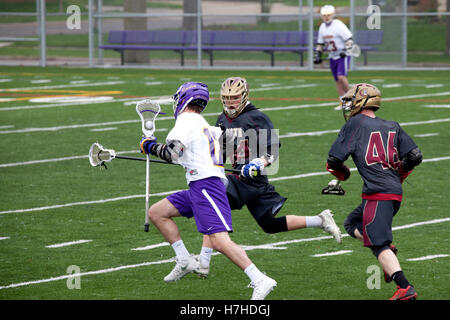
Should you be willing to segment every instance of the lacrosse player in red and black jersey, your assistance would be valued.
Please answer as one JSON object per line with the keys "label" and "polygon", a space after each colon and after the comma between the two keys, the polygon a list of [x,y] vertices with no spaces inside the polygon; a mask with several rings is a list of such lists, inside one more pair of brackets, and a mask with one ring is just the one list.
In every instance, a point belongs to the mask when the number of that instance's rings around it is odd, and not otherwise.
{"label": "lacrosse player in red and black jersey", "polygon": [[344,226],[349,235],[362,241],[365,247],[370,248],[384,270],[386,282],[394,281],[397,285],[397,290],[390,300],[402,300],[415,299],[417,294],[414,288],[405,277],[396,255],[397,249],[392,243],[392,219],[398,211],[402,200],[402,183],[415,167],[421,163],[422,155],[416,144],[400,126],[397,122],[384,120],[375,116],[375,111],[379,109],[381,104],[381,93],[375,86],[364,83],[353,86],[340,101],[346,123],[341,129],[337,138],[330,149],[326,166],[329,171],[341,181],[348,179],[351,171],[344,164],[350,154],[364,182],[362,192],[362,203],[345,219]]}
{"label": "lacrosse player in red and black jersey", "polygon": [[[216,126],[221,127],[224,132],[223,141],[224,161],[228,158],[232,164],[233,168],[241,170],[241,175],[232,174],[228,175],[227,196],[232,210],[241,209],[245,204],[253,217],[261,228],[267,233],[276,233],[310,227],[321,228],[332,235],[337,242],[341,243],[341,233],[333,218],[331,211],[327,209],[315,216],[305,216],[289,215],[276,217],[287,199],[279,194],[269,182],[266,173],[266,167],[270,166],[278,157],[278,151],[280,146],[279,139],[274,129],[272,122],[268,116],[256,108],[249,100],[249,91],[246,79],[239,77],[230,77],[223,82],[221,89],[221,99],[223,106],[223,112],[217,119]],[[211,251],[208,251],[208,244],[204,242],[200,258],[203,274],[208,275]]]}

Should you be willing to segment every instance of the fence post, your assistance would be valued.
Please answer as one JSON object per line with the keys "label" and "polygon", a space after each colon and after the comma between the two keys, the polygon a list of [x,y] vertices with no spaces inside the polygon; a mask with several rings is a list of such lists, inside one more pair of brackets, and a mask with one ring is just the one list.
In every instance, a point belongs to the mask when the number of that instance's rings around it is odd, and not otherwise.
{"label": "fence post", "polygon": [[197,0],[197,68],[200,69],[202,65],[202,19],[201,0]]}
{"label": "fence post", "polygon": [[94,53],[94,35],[93,28],[94,30],[93,19],[93,0],[89,0],[88,3],[88,38],[89,58],[89,67],[93,67]]}
{"label": "fence post", "polygon": [[407,22],[408,18],[407,14],[408,8],[407,0],[403,0],[402,3],[402,9],[403,13],[402,20],[402,29],[403,33],[402,42],[402,67],[405,68],[407,67],[407,51],[408,53],[407,46]]}
{"label": "fence post", "polygon": [[41,68],[46,66],[46,7],[45,0],[38,0],[37,3],[38,16],[39,26],[40,48],[40,64]]}
{"label": "fence post", "polygon": [[313,23],[314,17],[313,0],[308,0],[309,10],[309,28],[308,49],[308,70],[313,70],[313,56],[314,36],[314,27]]}

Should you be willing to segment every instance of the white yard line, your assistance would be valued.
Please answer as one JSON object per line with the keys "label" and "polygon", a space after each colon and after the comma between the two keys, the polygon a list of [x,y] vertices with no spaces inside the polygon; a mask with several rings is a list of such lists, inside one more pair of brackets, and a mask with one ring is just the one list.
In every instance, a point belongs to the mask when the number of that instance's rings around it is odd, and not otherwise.
{"label": "white yard line", "polygon": [[50,245],[46,246],[46,248],[58,248],[68,246],[79,244],[91,242],[93,240],[76,240],[78,241],[73,241],[62,243]]}
{"label": "white yard line", "polygon": [[[104,269],[80,273],[72,274],[68,274],[60,276],[44,279],[18,283],[9,284],[9,285],[0,286],[0,290],[6,289],[26,286],[68,279],[71,278],[78,277],[101,274],[109,273],[122,270],[131,269],[153,265],[157,265],[167,263],[173,263],[173,258],[168,259],[149,262],[145,262],[138,264],[127,265],[123,266]],[[297,243],[308,241],[318,241],[332,238],[330,235],[325,237],[320,237],[305,239],[297,239],[286,241],[274,243],[270,243],[256,246],[247,246],[253,249],[259,248],[264,249],[269,248],[281,245]],[[446,222],[450,221],[450,218],[443,219],[438,219],[420,222],[418,223],[407,225],[409,229],[412,226],[416,227],[418,226]],[[392,230],[396,230],[407,229],[402,227],[404,226],[400,226]],[[346,233],[342,236],[348,236]]]}
{"label": "white yard line", "polygon": [[339,255],[346,254],[353,252],[353,250],[341,250],[339,251],[331,252],[319,254],[315,254],[311,256],[313,257],[323,257]]}
{"label": "white yard line", "polygon": [[450,255],[448,254],[437,254],[435,255],[431,255],[415,258],[405,259],[408,261],[422,261],[434,259],[439,258],[447,257]]}
{"label": "white yard line", "polygon": [[160,247],[166,246],[170,246],[171,245],[167,242],[162,242],[162,243],[151,245],[145,246],[143,247],[133,248],[130,250],[137,251],[142,251],[149,250]]}
{"label": "white yard line", "polygon": [[440,134],[438,133],[428,133],[426,134],[415,134],[414,137],[426,137],[437,136]]}
{"label": "white yard line", "polygon": [[[81,205],[105,203],[109,202],[125,200],[145,197],[145,195],[128,195],[130,196],[125,196],[107,199],[88,201],[79,202],[48,206],[33,208],[12,210],[0,211],[0,214],[18,213],[38,211],[68,207]],[[278,177],[269,179],[270,182],[288,180],[310,177],[315,176],[326,175],[330,175],[326,170],[321,172],[315,172],[302,174],[291,176]],[[434,162],[439,161],[450,160],[450,156],[443,157],[426,159],[421,162]],[[158,193],[150,194],[150,197],[170,195],[181,190],[173,190],[171,191],[162,192]],[[350,171],[356,171],[356,168],[350,168]],[[80,156],[83,157],[88,157],[86,156]]]}
{"label": "white yard line", "polygon": [[48,86],[37,86],[33,87],[15,88],[0,89],[0,92],[16,92],[33,90],[37,89],[41,90],[54,89],[63,89],[79,87],[105,86],[121,84],[122,84],[126,83],[123,81],[111,81],[107,82],[101,82],[85,83],[67,84]]}
{"label": "white yard line", "polygon": [[10,237],[0,237],[0,240],[5,240],[10,239]]}

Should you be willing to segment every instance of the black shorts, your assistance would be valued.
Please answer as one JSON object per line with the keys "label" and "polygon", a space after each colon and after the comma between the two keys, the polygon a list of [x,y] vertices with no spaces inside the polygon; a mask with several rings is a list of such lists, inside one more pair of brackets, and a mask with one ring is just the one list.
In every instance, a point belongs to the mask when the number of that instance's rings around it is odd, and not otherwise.
{"label": "black shorts", "polygon": [[351,234],[356,228],[363,236],[364,246],[368,247],[377,246],[388,246],[392,241],[392,222],[393,218],[398,211],[400,207],[401,202],[394,200],[369,200],[363,199],[361,205],[359,206],[348,215],[344,223],[345,229]]}
{"label": "black shorts", "polygon": [[257,180],[253,181],[252,180],[242,179],[236,175],[227,175],[228,180],[227,193],[228,199],[232,210],[240,209],[246,204],[248,209],[257,222],[269,210],[274,217],[281,209],[287,199],[276,192],[274,187],[266,181]]}

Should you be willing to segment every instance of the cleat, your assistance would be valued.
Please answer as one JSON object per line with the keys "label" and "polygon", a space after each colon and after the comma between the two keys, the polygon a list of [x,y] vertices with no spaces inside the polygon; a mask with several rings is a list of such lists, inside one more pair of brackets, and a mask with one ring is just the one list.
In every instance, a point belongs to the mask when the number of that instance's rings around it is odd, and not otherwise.
{"label": "cleat", "polygon": [[[387,272],[383,270],[384,272],[384,279],[386,283],[389,283],[393,281],[393,278],[386,273]],[[392,250],[395,255],[397,255],[398,249],[399,248],[396,248],[393,244],[389,244],[391,245],[389,246],[391,250]]]}
{"label": "cleat", "polygon": [[203,267],[200,262],[200,258],[197,254],[195,257],[195,259],[198,263],[198,267],[192,271],[196,274],[201,278],[207,278],[209,273],[210,268],[209,265],[207,267]]}
{"label": "cleat", "polygon": [[397,290],[394,294],[389,300],[416,300],[417,296],[417,294],[413,286],[410,285],[406,288],[401,288],[398,286],[397,285]]}
{"label": "cleat", "polygon": [[190,256],[182,260],[175,258],[176,264],[172,271],[164,278],[165,283],[166,282],[171,282],[179,280],[189,273],[194,272],[195,269],[198,269],[199,265],[198,261],[192,256]]}
{"label": "cleat", "polygon": [[267,295],[272,291],[277,284],[277,282],[273,279],[267,276],[265,276],[259,280],[255,282],[251,282],[248,286],[249,287],[254,288],[253,294],[252,295],[251,300],[264,300]]}
{"label": "cleat", "polygon": [[330,233],[338,243],[342,243],[342,237],[341,232],[339,228],[336,224],[333,218],[333,215],[329,209],[326,209],[319,214],[319,217],[321,217],[323,221],[322,225],[322,229],[326,232]]}

